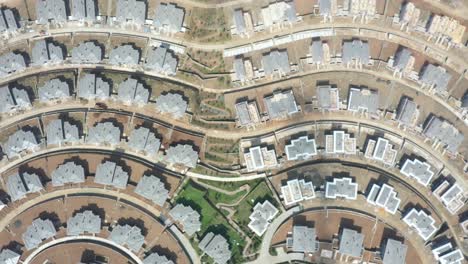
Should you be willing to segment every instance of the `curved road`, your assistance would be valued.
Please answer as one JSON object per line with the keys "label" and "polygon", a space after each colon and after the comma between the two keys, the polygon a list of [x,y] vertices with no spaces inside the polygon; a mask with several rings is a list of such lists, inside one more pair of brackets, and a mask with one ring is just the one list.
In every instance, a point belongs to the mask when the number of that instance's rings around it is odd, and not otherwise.
{"label": "curved road", "polygon": [[30,264],[36,256],[45,250],[51,247],[64,243],[68,243],[72,242],[76,240],[83,240],[88,241],[92,243],[102,243],[108,245],[112,248],[116,248],[120,251],[125,253],[129,257],[137,264],[143,264],[143,261],[130,250],[108,239],[92,236],[82,235],[77,236],[70,236],[64,237],[57,239],[55,239],[43,244],[34,250],[23,262],[25,264]]}

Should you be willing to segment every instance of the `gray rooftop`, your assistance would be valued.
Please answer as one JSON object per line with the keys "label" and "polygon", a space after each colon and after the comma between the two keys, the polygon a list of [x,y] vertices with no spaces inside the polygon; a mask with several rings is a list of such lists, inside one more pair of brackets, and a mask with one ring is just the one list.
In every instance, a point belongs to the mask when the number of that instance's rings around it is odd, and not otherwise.
{"label": "gray rooftop", "polygon": [[18,263],[21,255],[9,249],[3,249],[0,253],[0,263],[7,264],[16,264]]}
{"label": "gray rooftop", "polygon": [[148,199],[153,201],[156,205],[162,206],[169,197],[169,191],[165,187],[164,183],[157,177],[153,175],[143,175],[134,191],[136,193]]}
{"label": "gray rooftop", "polygon": [[147,128],[143,127],[140,127],[133,130],[129,138],[128,144],[130,148],[136,151],[145,151],[147,155],[153,156],[157,154],[160,147],[161,143],[160,139],[156,137],[156,135]]}
{"label": "gray rooftop", "polygon": [[0,11],[0,32],[5,31],[13,31],[18,29],[19,28],[18,24],[18,20],[14,13],[12,9],[5,8],[1,8]]}
{"label": "gray rooftop", "polygon": [[447,150],[453,153],[456,153],[459,147],[463,142],[464,138],[464,134],[457,129],[454,125],[443,119],[434,115],[431,115],[427,124],[424,129],[424,135],[429,138],[434,139],[434,138],[446,145]]}
{"label": "gray rooftop", "polygon": [[0,87],[0,113],[4,113],[12,111],[18,109],[26,108],[31,106],[31,103],[28,94],[25,90],[14,87],[11,90],[8,86]]}
{"label": "gray rooftop", "polygon": [[245,25],[244,17],[242,9],[236,9],[235,11],[234,9],[233,17],[235,28],[236,26],[237,33],[241,34],[245,32],[246,28],[246,23]]}
{"label": "gray rooftop", "polygon": [[312,58],[313,62],[314,62],[318,63],[323,61],[324,58],[323,53],[323,45],[321,40],[314,40],[311,45],[310,47],[310,51]]}
{"label": "gray rooftop", "polygon": [[406,67],[412,56],[412,55],[411,51],[407,48],[400,48],[395,55],[395,57],[393,67],[401,71]]}
{"label": "gray rooftop", "polygon": [[287,50],[273,50],[268,53],[264,54],[263,53],[262,62],[263,68],[264,70],[266,75],[270,75],[277,71],[281,74],[288,74],[291,70],[290,68],[288,55]]}
{"label": "gray rooftop", "polygon": [[175,118],[181,118],[184,116],[186,109],[187,111],[188,104],[186,100],[184,100],[183,96],[179,94],[175,93],[166,93],[168,94],[163,94],[159,96],[156,100],[156,107],[159,111],[163,113],[167,113],[171,115]]}
{"label": "gray rooftop", "polygon": [[439,260],[441,264],[462,264],[464,259],[465,259],[464,255],[460,249],[457,249],[444,254],[440,256],[439,254]]}
{"label": "gray rooftop", "polygon": [[90,74],[86,73],[79,79],[77,87],[78,89],[77,93],[78,97],[83,98],[90,100],[97,99],[101,100],[105,100],[109,98],[111,89],[110,84],[101,77],[95,74]]}
{"label": "gray rooftop", "polygon": [[287,21],[290,22],[296,22],[298,19],[296,13],[296,9],[294,1],[289,1],[284,3],[288,4],[286,5],[288,6],[286,10],[285,11],[285,16]]}
{"label": "gray rooftop", "polygon": [[0,55],[0,77],[1,77],[14,73],[14,72],[23,70],[26,68],[26,64],[24,56],[21,54],[17,54],[13,52],[11,52],[4,54]]}
{"label": "gray rooftop", "polygon": [[227,241],[223,236],[219,235],[215,235],[210,231],[201,241],[199,244],[199,248],[205,253],[209,256],[218,264],[224,264],[228,262],[231,257],[231,252],[229,249],[229,245]]}
{"label": "gray rooftop", "polygon": [[175,56],[174,52],[169,49],[164,45],[152,49],[149,51],[147,57],[145,67],[156,72],[164,73],[170,75],[175,75],[177,67],[178,62],[178,58]]}
{"label": "gray rooftop", "polygon": [[113,145],[117,145],[120,141],[120,136],[121,132],[119,128],[120,127],[114,126],[112,122],[105,122],[103,123],[99,123],[94,126],[89,128],[87,138],[87,142],[90,143],[98,144],[103,143],[107,143]]}
{"label": "gray rooftop", "polygon": [[66,9],[66,5],[64,0],[36,0],[36,22],[39,24],[47,24],[50,20],[57,23],[61,23],[66,22],[67,18]]}
{"label": "gray rooftop", "polygon": [[122,167],[113,162],[109,161],[105,161],[105,162],[98,165],[96,171],[94,181],[96,183],[113,186],[119,189],[125,189],[128,181],[129,177],[128,173],[124,171]]}
{"label": "gray rooftop", "polygon": [[363,251],[363,245],[364,235],[357,232],[357,231],[350,229],[344,228],[342,231],[340,238],[339,251],[342,254],[354,257],[359,257],[362,255]]}
{"label": "gray rooftop", "polygon": [[194,150],[192,146],[187,144],[177,144],[179,145],[169,147],[169,148],[166,153],[166,161],[171,164],[178,164],[183,165],[190,168],[195,168],[197,164],[198,160],[198,153]]}
{"label": "gray rooftop", "polygon": [[326,185],[326,197],[336,199],[334,198],[340,197],[348,199],[356,199],[357,195],[358,186],[357,183],[352,183],[352,179],[350,178],[334,178],[333,182],[327,182]]}
{"label": "gray rooftop", "polygon": [[102,59],[103,55],[103,51],[102,47],[96,44],[95,42],[91,41],[87,41],[81,43],[77,46],[72,49],[71,54],[71,61],[74,63],[99,63]]}
{"label": "gray rooftop", "polygon": [[79,134],[78,127],[66,121],[59,119],[51,121],[47,126],[46,129],[47,143],[48,145],[53,144],[61,144],[67,142],[75,142],[80,139]]}
{"label": "gray rooftop", "polygon": [[85,233],[96,234],[100,232],[101,226],[101,219],[99,215],[94,215],[92,211],[86,209],[86,211],[78,213],[74,216],[69,218],[67,222],[67,236],[75,236],[80,235]]}
{"label": "gray rooftop", "polygon": [[249,104],[248,101],[244,101],[235,104],[235,107],[238,119],[239,119],[239,123],[244,126],[247,125],[251,124],[253,122],[249,112],[248,105]]}
{"label": "gray rooftop", "polygon": [[244,81],[246,78],[246,71],[243,58],[239,57],[237,57],[234,59],[233,66],[237,80]]}
{"label": "gray rooftop", "polygon": [[441,66],[437,66],[433,64],[428,64],[421,70],[420,77],[420,81],[425,84],[430,86],[434,86],[434,88],[438,93],[446,91],[448,87],[447,87],[452,77],[450,73],[448,73],[446,69]]}
{"label": "gray rooftop", "polygon": [[319,0],[319,11],[321,15],[331,15],[331,0]]}
{"label": "gray rooftop", "polygon": [[38,88],[39,101],[44,102],[51,100],[63,99],[69,97],[70,97],[70,89],[69,85],[66,81],[56,78],[57,79],[52,79],[47,82],[42,86]]}
{"label": "gray rooftop", "polygon": [[435,225],[435,221],[432,217],[428,215],[422,210],[418,211],[414,208],[413,208],[403,217],[403,221],[409,225],[411,227],[415,228],[418,233],[425,241],[429,239],[438,229]]}
{"label": "gray rooftop", "polygon": [[3,145],[3,150],[8,157],[11,158],[19,155],[23,151],[27,150],[31,150],[37,147],[38,143],[35,136],[32,131],[18,130],[13,134],[9,136],[7,141]]}
{"label": "gray rooftop", "polygon": [[293,227],[292,238],[292,249],[294,252],[313,253],[317,251],[318,244],[316,240],[316,235],[315,228],[311,228],[306,226],[300,226],[294,225]]}
{"label": "gray rooftop", "polygon": [[395,214],[400,204],[401,200],[397,198],[397,194],[391,186],[384,184],[381,186],[374,184],[371,189],[367,197],[367,201],[375,205],[385,208],[385,210],[391,213],[391,214]]}
{"label": "gray rooftop", "polygon": [[160,3],[156,9],[155,17],[153,21],[153,25],[158,28],[161,28],[167,31],[172,32],[178,32],[182,30],[182,26],[184,18],[185,12],[183,8],[179,7],[175,4],[171,3]]}
{"label": "gray rooftop", "polygon": [[77,20],[94,21],[96,20],[96,11],[97,9],[96,0],[71,0],[71,14],[72,18]]}
{"label": "gray rooftop", "polygon": [[190,236],[192,236],[201,229],[200,214],[189,206],[185,206],[182,204],[178,204],[169,211],[169,215],[176,221],[180,222],[183,227],[185,233],[186,233]]}
{"label": "gray rooftop", "polygon": [[26,232],[22,236],[26,249],[29,250],[33,249],[37,247],[41,244],[43,240],[46,240],[56,235],[56,230],[51,220],[47,219],[48,220],[43,220],[39,218],[33,220],[31,225],[27,227]]}
{"label": "gray rooftop", "polygon": [[291,141],[291,143],[285,146],[285,151],[287,155],[288,160],[291,160],[306,159],[312,156],[317,154],[316,146],[315,144],[315,140],[313,139],[309,139],[308,136],[303,136],[298,138]]}
{"label": "gray rooftop", "polygon": [[64,56],[62,48],[58,45],[52,42],[47,41],[44,39],[35,42],[32,51],[32,64],[35,65],[41,66],[48,63],[56,63],[60,62],[64,60]]}
{"label": "gray rooftop", "polygon": [[124,246],[126,245],[131,251],[138,252],[144,244],[144,237],[141,231],[137,226],[121,225],[116,225],[113,229],[109,237],[110,240],[120,245]]}
{"label": "gray rooftop", "polygon": [[80,165],[75,164],[73,161],[71,161],[60,165],[53,171],[51,175],[52,181],[52,185],[55,187],[59,186],[63,186],[64,184],[71,183],[75,184],[80,183],[84,183],[85,181],[84,168]]}
{"label": "gray rooftop", "polygon": [[147,5],[146,1],[126,0],[118,0],[116,6],[116,20],[122,23],[129,22],[137,24],[141,24],[141,25],[145,23],[146,15],[146,11]]}
{"label": "gray rooftop", "polygon": [[406,125],[412,125],[417,117],[418,107],[414,101],[407,97],[403,97],[398,107],[396,119],[400,122]]}
{"label": "gray rooftop", "polygon": [[134,66],[139,64],[141,54],[139,49],[134,46],[130,44],[124,44],[122,45],[117,47],[111,50],[109,56],[109,63],[113,65],[121,65]]}
{"label": "gray rooftop", "polygon": [[360,111],[364,110],[370,113],[377,113],[379,106],[379,95],[377,91],[366,89],[362,89],[351,87],[349,91],[348,110],[353,111]]}
{"label": "gray rooftop", "polygon": [[159,255],[158,253],[153,253],[144,258],[143,263],[144,264],[174,264],[174,262],[173,261],[168,259],[167,257],[163,255]]}
{"label": "gray rooftop", "polygon": [[370,55],[369,48],[369,44],[360,40],[353,40],[351,41],[343,41],[342,59],[343,63],[348,63],[353,61],[354,60],[359,62],[360,63],[364,64],[368,64]]}
{"label": "gray rooftop", "polygon": [[406,175],[406,176],[415,178],[417,181],[425,186],[427,186],[430,182],[434,174],[435,173],[431,170],[431,166],[427,163],[421,161],[417,159],[412,160],[408,159],[407,159],[403,165],[401,172]]}
{"label": "gray rooftop", "polygon": [[292,90],[287,90],[280,92],[276,92],[272,95],[264,98],[264,102],[268,112],[270,119],[274,119],[283,118],[288,116],[299,111],[298,107],[295,100],[294,95]]}
{"label": "gray rooftop", "polygon": [[43,187],[38,175],[33,173],[31,174],[26,172],[21,174],[16,173],[8,177],[6,184],[6,189],[12,201],[16,201],[26,197],[27,194],[42,191]]}
{"label": "gray rooftop", "polygon": [[132,103],[141,104],[147,104],[150,96],[150,91],[144,87],[143,83],[136,79],[132,78],[129,78],[118,85],[118,99],[123,102],[130,104]]}
{"label": "gray rooftop", "polygon": [[254,206],[253,211],[249,217],[250,221],[248,226],[253,232],[259,236],[262,236],[267,229],[268,225],[269,225],[271,220],[279,213],[278,209],[271,204],[268,200],[264,200],[263,204],[259,202]]}
{"label": "gray rooftop", "polygon": [[388,264],[405,263],[406,255],[408,246],[404,244],[399,241],[391,239],[388,239],[385,248],[384,246],[383,259],[383,264]]}
{"label": "gray rooftop", "polygon": [[[320,85],[322,86],[317,86],[317,98],[319,106],[322,109],[327,109],[331,110],[338,109],[339,107],[339,92],[338,88],[335,88],[330,85]],[[333,94],[335,94],[336,98],[333,97]]]}

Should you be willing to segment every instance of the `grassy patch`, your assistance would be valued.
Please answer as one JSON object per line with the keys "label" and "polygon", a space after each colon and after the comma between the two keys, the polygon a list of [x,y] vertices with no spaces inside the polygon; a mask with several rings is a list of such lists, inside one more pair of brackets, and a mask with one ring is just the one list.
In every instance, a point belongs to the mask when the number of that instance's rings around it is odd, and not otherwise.
{"label": "grassy patch", "polygon": [[[200,241],[207,232],[212,232],[216,234],[220,234],[228,240],[232,254],[232,260],[234,263],[238,263],[242,262],[242,250],[245,245],[245,242],[236,231],[228,222],[220,211],[211,204],[209,199],[205,195],[207,191],[193,184],[190,180],[184,187],[177,197],[177,203],[182,203],[185,205],[189,205],[200,213],[202,226],[199,235]],[[198,248],[197,243],[193,242],[194,246]]]}
{"label": "grassy patch", "polygon": [[240,198],[246,194],[246,190],[241,191],[236,193],[232,195],[229,195],[212,190],[208,190],[207,194],[207,198],[214,204],[218,203],[233,204],[239,200]]}

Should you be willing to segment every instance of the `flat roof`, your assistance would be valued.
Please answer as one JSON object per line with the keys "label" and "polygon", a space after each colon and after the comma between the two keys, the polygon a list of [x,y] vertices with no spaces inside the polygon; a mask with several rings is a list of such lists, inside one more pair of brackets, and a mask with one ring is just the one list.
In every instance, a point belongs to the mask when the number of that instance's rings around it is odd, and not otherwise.
{"label": "flat roof", "polygon": [[316,233],[315,228],[313,228],[305,226],[294,225],[293,227],[292,238],[292,250],[295,252],[309,253],[313,253],[317,252],[318,244],[316,240]]}
{"label": "flat roof", "polygon": [[349,199],[355,200],[357,197],[358,184],[357,183],[353,183],[351,178],[335,178],[334,177],[333,182],[327,182],[326,185],[326,192],[325,194],[326,198],[330,198],[335,199],[339,197]]}
{"label": "flat roof", "polygon": [[169,215],[176,221],[180,222],[182,225],[185,233],[186,233],[190,236],[192,236],[197,232],[201,230],[201,227],[200,214],[191,207],[190,206],[186,206],[182,204],[177,204],[169,211]]}
{"label": "flat roof", "polygon": [[249,217],[250,221],[248,227],[258,236],[262,236],[267,229],[269,225],[271,220],[278,214],[278,210],[270,201],[266,200],[263,203],[259,202],[254,206],[253,211]]}
{"label": "flat roof", "polygon": [[403,221],[411,227],[415,229],[421,238],[422,238],[426,241],[439,229],[435,225],[435,220],[431,216],[427,214],[422,210],[418,210],[415,208],[413,208],[403,217]]}
{"label": "flat roof", "polygon": [[268,113],[271,119],[283,118],[299,111],[292,89],[288,90],[273,93],[273,95],[268,96],[264,98],[264,102]]}
{"label": "flat roof", "polygon": [[339,252],[342,254],[347,255],[354,257],[359,257],[362,255],[363,251],[363,245],[364,235],[354,230],[345,228],[342,231],[340,238],[339,248]]}
{"label": "flat roof", "polygon": [[302,136],[298,138],[291,140],[291,143],[285,146],[285,150],[287,157],[288,161],[289,160],[308,159],[312,156],[317,155],[316,145],[314,139],[309,139],[308,136]]}
{"label": "flat roof", "polygon": [[405,263],[405,262],[408,246],[404,244],[399,241],[392,239],[388,239],[386,244],[384,248],[383,257],[383,264],[388,264]]}

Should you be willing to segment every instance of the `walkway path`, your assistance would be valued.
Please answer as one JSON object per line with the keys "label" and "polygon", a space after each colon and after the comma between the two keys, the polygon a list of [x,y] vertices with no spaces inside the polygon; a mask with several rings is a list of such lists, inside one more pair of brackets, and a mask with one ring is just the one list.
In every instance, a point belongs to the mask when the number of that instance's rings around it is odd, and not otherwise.
{"label": "walkway path", "polygon": [[196,179],[193,179],[196,183],[208,189],[211,189],[224,194],[229,195],[234,195],[242,191],[246,191],[244,195],[240,197],[234,202],[229,204],[225,203],[217,203],[214,205],[220,209],[227,210],[229,214],[226,217],[228,221],[236,230],[236,231],[240,233],[247,243],[244,247],[243,252],[244,258],[255,254],[247,254],[247,251],[252,243],[251,239],[238,225],[232,218],[237,209],[232,208],[237,206],[240,202],[244,200],[249,193],[251,188],[249,184],[244,184],[238,190],[229,191],[207,184],[200,181]]}

